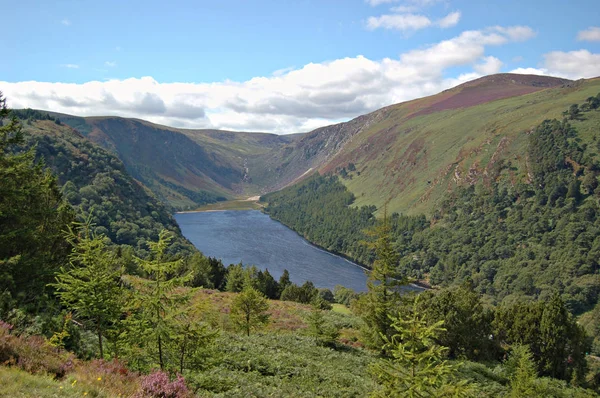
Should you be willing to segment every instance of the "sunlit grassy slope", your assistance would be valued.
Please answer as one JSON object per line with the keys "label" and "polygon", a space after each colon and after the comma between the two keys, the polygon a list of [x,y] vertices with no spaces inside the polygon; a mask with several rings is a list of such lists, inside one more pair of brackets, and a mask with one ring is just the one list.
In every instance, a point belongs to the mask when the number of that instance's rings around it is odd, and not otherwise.
{"label": "sunlit grassy slope", "polygon": [[[493,101],[464,108],[443,110],[427,114],[415,115],[413,102],[396,105],[385,109],[379,121],[371,125],[368,130],[357,136],[321,170],[329,172],[353,162],[357,171],[350,173],[351,178],[341,179],[357,197],[356,205],[375,204],[379,208],[389,200],[388,210],[406,213],[432,213],[444,192],[459,184],[468,184],[480,180],[487,181],[494,176],[493,167],[501,160],[510,161],[513,167],[513,182],[525,180],[527,173],[527,160],[525,156],[527,134],[544,119],[562,118],[562,112],[575,103],[583,103],[585,99],[600,92],[600,79],[577,82],[528,94]],[[600,117],[596,111],[584,120],[573,122],[584,137],[591,140],[594,129],[598,131]]]}

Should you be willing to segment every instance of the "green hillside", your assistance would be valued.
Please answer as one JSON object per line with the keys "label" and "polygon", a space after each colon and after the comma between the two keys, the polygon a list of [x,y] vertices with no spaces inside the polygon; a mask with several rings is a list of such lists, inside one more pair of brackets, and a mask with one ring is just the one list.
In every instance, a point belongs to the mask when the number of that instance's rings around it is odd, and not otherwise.
{"label": "green hillside", "polygon": [[[555,291],[560,292],[572,311],[579,313],[589,310],[596,304],[600,290],[599,262],[597,258],[599,214],[598,178],[600,147],[600,110],[587,108],[585,100],[577,109],[585,109],[562,120],[544,121],[523,135],[518,153],[507,159],[498,157],[479,178],[473,172],[471,181],[456,183],[442,191],[433,214],[425,214],[401,215],[392,212],[392,201],[387,210],[402,273],[407,276],[446,286],[471,280],[477,289],[492,303],[544,298]],[[261,197],[267,204],[265,211],[319,245],[368,265],[373,262],[373,254],[361,246],[364,230],[375,225],[375,205],[357,207],[368,199],[349,192],[343,182],[350,185],[363,176],[365,172],[348,182],[349,178],[316,176],[298,184]],[[348,172],[348,176],[358,175],[359,165],[355,171]],[[593,88],[599,96],[600,87],[594,83]]]}
{"label": "green hillside", "polygon": [[83,118],[60,114],[53,114],[63,122],[78,130],[89,139],[112,152],[122,160],[128,172],[154,192],[162,201],[178,210],[195,208],[201,205],[231,198],[253,196],[264,192],[263,186],[271,184],[276,184],[277,174],[275,168],[271,172],[263,167],[278,149],[294,141],[295,137],[258,133],[243,133],[213,130],[194,130],[180,129],[157,125],[140,120],[111,117],[95,117]]}
{"label": "green hillside", "polygon": [[147,241],[157,239],[159,231],[165,227],[177,234],[178,249],[188,252],[195,251],[189,242],[181,236],[179,228],[166,206],[142,185],[128,174],[122,162],[112,154],[91,142],[67,125],[59,124],[52,120],[43,120],[46,114],[34,111],[34,113],[16,112],[23,120],[27,147],[35,148],[36,157],[40,160],[56,174],[64,197],[74,209],[80,222],[89,219],[96,227],[97,233],[106,235],[115,243],[121,245],[130,245],[138,250],[145,251]]}
{"label": "green hillside", "polygon": [[[529,132],[545,119],[560,118],[563,111],[572,104],[584,102],[586,98],[596,95],[600,90],[600,78],[563,84],[558,87],[542,89],[536,92],[454,109],[436,109],[436,104],[460,87],[437,95],[385,108],[378,112],[378,121],[371,124],[367,130],[357,136],[320,170],[325,173],[347,168],[351,162],[357,170],[342,181],[357,198],[356,205],[375,205],[379,208],[388,201],[388,210],[411,214],[423,213],[432,214],[446,191],[481,181],[489,183],[493,177],[493,169],[500,161],[511,160],[514,182],[527,180],[527,162],[524,152]],[[594,119],[576,123],[584,139],[598,121]],[[470,97],[485,99],[485,93],[492,89],[488,86],[478,91],[476,85],[472,85],[468,93]],[[500,81],[495,84],[495,88],[501,90],[507,82]]]}

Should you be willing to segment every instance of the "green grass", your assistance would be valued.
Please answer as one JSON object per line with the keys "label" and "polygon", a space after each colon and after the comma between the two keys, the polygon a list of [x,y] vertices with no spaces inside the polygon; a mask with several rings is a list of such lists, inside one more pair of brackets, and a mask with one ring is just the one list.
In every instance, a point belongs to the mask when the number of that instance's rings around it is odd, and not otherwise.
{"label": "green grass", "polygon": [[346,315],[352,315],[352,313],[349,308],[342,304],[335,303],[333,304],[332,305],[332,311],[338,313]]}
{"label": "green grass", "polygon": [[244,200],[231,200],[229,201],[223,201],[205,205],[198,208],[195,211],[201,212],[206,211],[214,211],[237,210],[259,210],[264,207],[256,201]]}
{"label": "green grass", "polygon": [[33,375],[19,369],[0,366],[0,397],[8,397],[12,398],[23,397],[37,397],[41,398],[62,397],[110,397],[93,386],[79,384],[70,378],[60,381],[56,381],[52,377],[44,375]]}

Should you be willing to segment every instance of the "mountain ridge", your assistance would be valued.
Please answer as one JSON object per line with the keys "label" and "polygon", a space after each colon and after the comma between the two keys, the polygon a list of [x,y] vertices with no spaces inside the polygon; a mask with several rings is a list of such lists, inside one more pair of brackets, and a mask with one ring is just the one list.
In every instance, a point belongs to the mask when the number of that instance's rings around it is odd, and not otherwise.
{"label": "mountain ridge", "polygon": [[[357,204],[375,204],[378,208],[388,201],[392,210],[404,212],[423,211],[428,214],[441,193],[435,186],[447,183],[447,177],[453,175],[460,181],[463,175],[489,173],[489,159],[476,159],[477,166],[470,170],[473,152],[489,152],[494,145],[493,163],[500,161],[526,128],[521,125],[534,126],[546,117],[557,117],[567,104],[583,101],[588,86],[596,86],[596,79],[574,81],[546,76],[509,74],[496,74],[473,80],[433,95],[384,107],[346,122],[321,127],[307,133],[288,135],[225,131],[210,129],[185,129],[159,125],[144,120],[115,117],[81,117],[52,113],[94,142],[117,154],[132,175],[146,185],[161,199],[176,209],[191,209],[203,203],[220,199],[260,195],[281,189],[299,181],[314,172],[347,174],[350,163],[356,171],[342,181],[358,197]],[[518,115],[514,107],[529,108],[528,114]],[[422,182],[428,185],[424,190],[422,186],[411,189]]]}

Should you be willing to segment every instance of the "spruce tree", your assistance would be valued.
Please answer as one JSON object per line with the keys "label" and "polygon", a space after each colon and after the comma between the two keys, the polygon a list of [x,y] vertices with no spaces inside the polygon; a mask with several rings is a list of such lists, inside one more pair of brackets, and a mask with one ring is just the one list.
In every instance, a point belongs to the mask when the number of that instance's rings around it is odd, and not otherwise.
{"label": "spruce tree", "polygon": [[390,317],[396,314],[400,301],[399,287],[407,283],[406,278],[401,275],[398,269],[399,255],[392,245],[391,228],[386,213],[381,223],[366,233],[374,239],[366,244],[375,252],[376,257],[371,270],[368,274],[368,279],[367,283],[368,291],[357,303],[357,308],[364,321],[363,336],[370,347],[377,348],[385,347],[384,342],[385,337],[391,337],[393,330],[391,324]]}
{"label": "spruce tree", "polygon": [[516,398],[537,397],[535,386],[535,382],[537,378],[536,364],[533,360],[531,352],[527,346],[520,345],[516,345],[511,348],[510,356],[505,365],[507,369],[510,382],[510,396]]}
{"label": "spruce tree", "polygon": [[[151,259],[136,258],[136,260],[140,266],[148,275],[148,280],[139,280],[136,295],[139,321],[136,326],[140,337],[144,335],[150,342],[154,342],[157,352],[157,357],[160,368],[164,370],[166,366],[166,356],[165,349],[175,323],[173,317],[176,313],[177,306],[185,304],[190,298],[187,294],[177,292],[176,289],[191,279],[192,273],[181,277],[176,277],[181,270],[183,263],[181,259],[173,259],[169,257],[167,250],[173,238],[173,234],[164,228],[160,233],[158,241],[149,243],[151,254]],[[138,335],[133,337],[137,339]]]}
{"label": "spruce tree", "polygon": [[21,125],[15,116],[9,110],[5,99],[0,91],[0,162],[0,291],[7,302],[0,303],[0,308],[12,308],[15,304],[12,299],[18,299],[21,303],[36,301],[37,306],[48,285],[54,281],[54,275],[61,265],[66,263],[70,248],[63,235],[64,231],[74,218],[72,209],[63,200],[56,177],[46,170],[43,163],[35,161],[35,150],[23,151],[24,139]]}
{"label": "spruce tree", "polygon": [[236,327],[244,331],[248,337],[251,331],[260,327],[268,323],[270,315],[266,313],[269,307],[267,300],[264,295],[249,285],[246,285],[240,294],[239,292],[233,300],[230,313],[231,319]]}
{"label": "spruce tree", "polygon": [[70,229],[66,237],[73,247],[69,260],[69,267],[62,267],[56,277],[56,283],[52,284],[62,304],[74,312],[79,319],[91,325],[97,334],[100,358],[104,358],[103,336],[109,328],[116,326],[122,313],[122,305],[123,291],[121,283],[122,268],[116,262],[116,256],[108,250],[104,236],[96,236],[92,231],[90,224],[80,224],[81,228],[77,231]]}
{"label": "spruce tree", "polygon": [[308,334],[315,339],[315,341],[318,345],[327,346],[333,346],[339,336],[339,329],[325,318],[323,307],[325,303],[324,299],[317,295],[311,304],[311,312],[307,315],[306,320],[308,324]]}
{"label": "spruce tree", "polygon": [[390,354],[391,359],[383,359],[371,365],[369,371],[376,377],[382,388],[374,392],[372,397],[455,397],[468,396],[470,389],[466,382],[458,378],[457,373],[459,365],[450,363],[445,359],[447,348],[436,344],[436,341],[444,330],[442,320],[431,325],[417,309],[418,297],[409,311],[401,316],[391,318],[391,324],[394,334],[390,337],[382,336],[385,345],[384,350]]}

